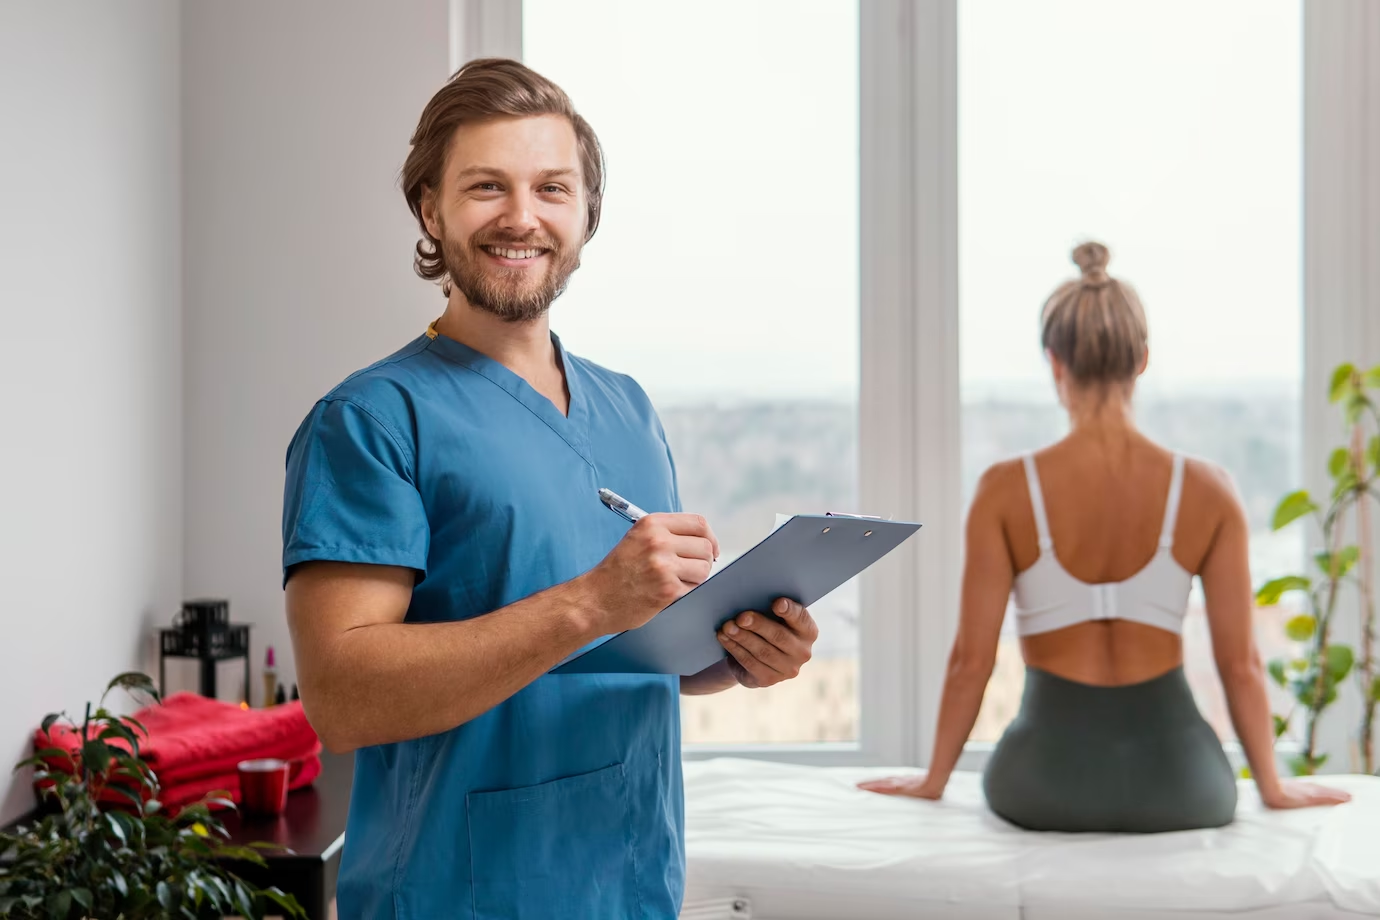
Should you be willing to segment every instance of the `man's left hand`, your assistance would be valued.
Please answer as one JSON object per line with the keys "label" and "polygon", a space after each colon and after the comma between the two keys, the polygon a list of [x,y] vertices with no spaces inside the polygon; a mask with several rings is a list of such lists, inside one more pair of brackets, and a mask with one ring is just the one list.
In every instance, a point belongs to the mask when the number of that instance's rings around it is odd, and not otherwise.
{"label": "man's left hand", "polygon": [[781,598],[774,602],[772,610],[780,622],[754,611],[748,611],[725,623],[716,636],[729,655],[728,665],[739,684],[749,688],[764,688],[797,676],[802,666],[810,660],[812,647],[818,636],[818,627],[806,608],[792,600]]}

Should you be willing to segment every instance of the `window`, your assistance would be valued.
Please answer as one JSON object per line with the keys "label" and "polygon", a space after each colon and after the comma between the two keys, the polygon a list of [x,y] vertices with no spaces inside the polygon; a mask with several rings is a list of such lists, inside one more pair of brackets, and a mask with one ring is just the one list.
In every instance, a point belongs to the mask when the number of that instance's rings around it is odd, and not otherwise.
{"label": "window", "polygon": [[[858,6],[835,0],[727,0],[682,4],[603,0],[572,4],[549,0],[524,0],[524,61],[565,88],[601,137],[609,165],[603,222],[567,292],[553,307],[552,325],[571,351],[636,377],[656,403],[676,460],[683,506],[706,515],[721,541],[721,566],[767,535],[778,512],[858,510]],[[739,744],[850,742],[858,740],[858,586],[849,583],[811,608],[822,629],[814,658],[801,679],[763,690],[684,698],[683,729],[686,743]]]}
{"label": "window", "polygon": [[[1243,0],[1103,3],[1096,0],[958,0],[959,248],[963,482],[966,502],[981,471],[993,462],[1054,441],[1066,430],[1039,347],[1038,308],[1058,282],[1077,273],[1067,253],[1086,237],[1106,242],[1114,253],[1110,271],[1134,284],[1144,301],[1151,332],[1151,363],[1136,397],[1142,429],[1162,443],[1224,465],[1234,476],[1251,519],[1253,578],[1257,581],[1298,568],[1303,550],[1299,528],[1272,535],[1267,523],[1277,498],[1300,484],[1301,326],[1300,285],[1301,14],[1298,0]],[[1204,714],[1224,738],[1232,732],[1212,660],[1200,591],[1196,587],[1184,638],[1186,671]],[[1010,616],[973,740],[994,742],[1017,709],[1024,676]],[[1261,611],[1256,632],[1265,657],[1289,653],[1280,628],[1285,611]]]}

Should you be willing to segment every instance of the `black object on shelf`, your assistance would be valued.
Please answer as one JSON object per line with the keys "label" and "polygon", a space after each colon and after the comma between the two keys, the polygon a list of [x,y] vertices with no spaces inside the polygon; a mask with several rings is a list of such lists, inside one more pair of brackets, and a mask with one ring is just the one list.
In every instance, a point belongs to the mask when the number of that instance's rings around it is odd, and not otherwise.
{"label": "black object on shelf", "polygon": [[165,663],[167,658],[191,658],[200,660],[200,694],[210,698],[216,698],[216,667],[218,662],[240,658],[244,660],[245,701],[248,701],[250,682],[250,625],[229,623],[229,600],[217,599],[197,599],[184,602],[182,609],[174,619],[173,629],[160,629],[159,692],[167,693]]}

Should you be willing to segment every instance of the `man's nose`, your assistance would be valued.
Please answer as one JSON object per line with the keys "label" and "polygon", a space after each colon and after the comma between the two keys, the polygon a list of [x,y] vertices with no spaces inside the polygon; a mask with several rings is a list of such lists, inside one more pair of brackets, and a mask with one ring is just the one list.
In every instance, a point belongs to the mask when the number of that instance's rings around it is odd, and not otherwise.
{"label": "man's nose", "polygon": [[526,233],[537,229],[539,225],[534,212],[534,198],[529,190],[514,190],[506,200],[506,205],[500,219],[500,225],[506,230],[510,230],[520,234]]}

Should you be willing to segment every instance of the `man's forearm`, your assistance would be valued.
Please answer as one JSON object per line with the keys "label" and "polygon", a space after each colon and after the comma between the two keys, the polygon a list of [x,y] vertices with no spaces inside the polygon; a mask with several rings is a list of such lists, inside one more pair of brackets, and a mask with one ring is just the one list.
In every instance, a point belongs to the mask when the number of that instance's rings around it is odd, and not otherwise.
{"label": "man's forearm", "polygon": [[344,631],[325,651],[314,681],[303,684],[303,699],[307,713],[327,747],[338,752],[371,745],[403,741],[447,731],[480,715],[515,694],[595,637],[592,599],[576,580],[544,591],[486,615],[458,622],[372,624]]}

